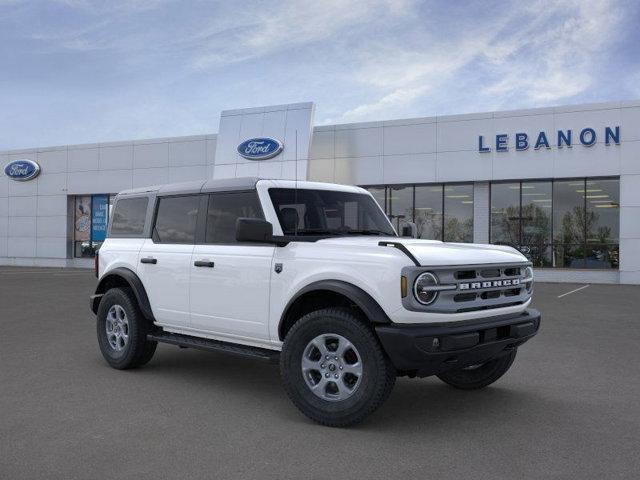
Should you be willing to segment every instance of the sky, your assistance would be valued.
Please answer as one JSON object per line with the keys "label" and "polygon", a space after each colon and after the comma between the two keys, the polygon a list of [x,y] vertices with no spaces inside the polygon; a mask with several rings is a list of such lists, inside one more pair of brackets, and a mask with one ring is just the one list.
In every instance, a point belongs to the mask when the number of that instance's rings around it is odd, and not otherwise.
{"label": "sky", "polygon": [[327,0],[303,1],[75,0],[22,1],[0,0],[0,150],[44,146],[217,133],[220,111],[227,109],[310,101],[316,102],[315,125],[635,99],[640,99],[640,2],[633,0],[497,1]]}

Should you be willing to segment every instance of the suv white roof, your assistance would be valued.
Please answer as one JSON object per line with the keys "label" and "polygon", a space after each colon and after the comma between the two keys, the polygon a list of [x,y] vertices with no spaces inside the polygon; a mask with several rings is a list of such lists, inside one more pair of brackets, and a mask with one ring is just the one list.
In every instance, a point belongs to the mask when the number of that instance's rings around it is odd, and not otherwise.
{"label": "suv white roof", "polygon": [[291,188],[346,191],[356,193],[365,193],[366,191],[359,187],[329,183],[302,181],[267,179],[263,179],[256,177],[242,177],[238,178],[207,180],[175,183],[136,188],[121,191],[118,195],[121,196],[136,195],[148,193],[163,194],[202,193],[207,193],[219,191],[248,190],[254,189],[258,183],[266,183],[273,187],[282,188]]}

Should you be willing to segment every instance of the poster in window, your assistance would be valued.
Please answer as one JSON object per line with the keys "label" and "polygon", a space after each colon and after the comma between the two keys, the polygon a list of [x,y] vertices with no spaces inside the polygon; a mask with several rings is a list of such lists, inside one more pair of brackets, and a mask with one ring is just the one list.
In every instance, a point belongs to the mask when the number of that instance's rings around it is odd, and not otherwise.
{"label": "poster in window", "polygon": [[76,241],[90,241],[91,225],[91,196],[77,196],[75,204],[75,218],[74,237]]}
{"label": "poster in window", "polygon": [[108,220],[108,195],[94,195],[92,198],[92,211],[91,234],[93,242],[101,242],[105,240]]}

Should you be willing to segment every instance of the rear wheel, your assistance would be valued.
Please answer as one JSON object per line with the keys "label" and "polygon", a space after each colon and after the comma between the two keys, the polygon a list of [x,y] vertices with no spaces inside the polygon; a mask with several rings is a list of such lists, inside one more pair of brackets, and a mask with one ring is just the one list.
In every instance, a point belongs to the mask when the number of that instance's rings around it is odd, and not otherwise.
{"label": "rear wheel", "polygon": [[517,350],[513,349],[511,352],[481,364],[467,367],[457,370],[448,371],[437,375],[444,382],[458,389],[470,390],[483,388],[493,383],[503,376],[508,371],[515,359]]}
{"label": "rear wheel", "polygon": [[352,425],[363,420],[380,406],[389,395],[395,382],[396,371],[386,356],[369,325],[354,315],[350,310],[341,308],[329,308],[310,313],[301,318],[288,333],[284,343],[280,361],[281,373],[285,389],[293,402],[301,412],[313,420],[324,425],[340,427]]}
{"label": "rear wheel", "polygon": [[99,346],[103,356],[110,366],[117,369],[127,369],[141,366],[149,362],[155,353],[157,342],[147,340],[149,324],[140,311],[133,294],[128,288],[115,288],[108,291],[101,300],[97,315],[97,333]]}

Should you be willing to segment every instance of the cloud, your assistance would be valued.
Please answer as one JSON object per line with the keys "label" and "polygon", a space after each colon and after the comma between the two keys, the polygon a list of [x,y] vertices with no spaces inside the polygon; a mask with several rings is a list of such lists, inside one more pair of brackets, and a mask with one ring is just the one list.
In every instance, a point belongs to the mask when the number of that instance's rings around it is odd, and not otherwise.
{"label": "cloud", "polygon": [[280,2],[270,9],[266,8],[246,9],[252,13],[233,18],[233,23],[228,25],[215,24],[197,34],[192,43],[199,45],[198,52],[193,59],[193,65],[200,70],[262,57],[282,50],[336,38],[343,31],[360,26],[370,26],[381,19],[399,17],[403,16],[411,4],[404,0],[326,0],[302,4],[294,0]]}
{"label": "cloud", "polygon": [[403,115],[408,105],[432,96],[440,96],[462,84],[476,85],[475,105],[467,103],[466,107],[471,109],[491,106],[513,106],[514,97],[523,104],[544,105],[565,101],[584,93],[593,84],[598,56],[616,39],[622,18],[612,2],[605,0],[587,2],[573,0],[563,2],[539,1],[528,4],[517,2],[499,8],[501,15],[490,18],[471,17],[464,20],[458,31],[446,38],[430,38],[426,34],[419,47],[407,48],[401,41],[372,46],[369,51],[361,53],[361,66],[353,75],[370,90],[366,101],[347,110],[339,117],[339,121],[356,121],[370,119],[372,115]]}

